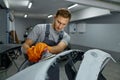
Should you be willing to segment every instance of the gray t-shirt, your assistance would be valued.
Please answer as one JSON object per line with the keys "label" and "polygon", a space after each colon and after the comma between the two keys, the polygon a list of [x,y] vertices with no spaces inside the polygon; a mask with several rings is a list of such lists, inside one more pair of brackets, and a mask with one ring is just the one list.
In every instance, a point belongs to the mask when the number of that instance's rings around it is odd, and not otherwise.
{"label": "gray t-shirt", "polygon": [[[35,42],[33,43],[39,42],[43,42],[43,41],[45,37],[46,28],[46,24],[39,24],[37,25],[36,25],[30,33],[27,38],[31,39]],[[51,25],[50,26],[50,31],[49,29],[50,33],[49,36],[49,40],[55,41],[57,44],[59,36],[59,32],[55,31]],[[65,42],[65,43],[67,46],[69,42],[70,44],[70,37],[64,30],[63,32],[63,39],[61,41]]]}

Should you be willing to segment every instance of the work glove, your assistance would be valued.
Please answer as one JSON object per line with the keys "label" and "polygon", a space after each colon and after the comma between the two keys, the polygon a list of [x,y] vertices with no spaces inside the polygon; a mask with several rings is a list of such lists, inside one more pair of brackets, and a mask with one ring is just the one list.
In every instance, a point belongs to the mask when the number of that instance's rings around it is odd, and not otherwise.
{"label": "work glove", "polygon": [[34,46],[33,46],[27,50],[28,60],[31,62],[37,62],[41,59],[42,55],[42,52],[43,54],[46,49],[49,51],[51,48],[51,47],[44,43],[40,42],[38,43]]}

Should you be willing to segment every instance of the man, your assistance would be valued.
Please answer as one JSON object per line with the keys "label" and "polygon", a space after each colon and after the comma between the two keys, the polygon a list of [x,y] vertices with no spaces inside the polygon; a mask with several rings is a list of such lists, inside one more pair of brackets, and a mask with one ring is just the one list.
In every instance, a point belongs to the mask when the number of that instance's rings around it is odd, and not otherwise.
{"label": "man", "polygon": [[[28,56],[29,60],[31,59],[29,57],[33,56],[33,53],[35,53],[31,51],[36,51],[36,48],[37,50],[40,45],[42,47],[42,51],[39,52],[42,53],[37,56],[39,56],[43,53],[43,51],[47,49],[50,53],[55,54],[57,54],[63,51],[68,45],[70,41],[70,37],[64,30],[64,29],[67,25],[69,22],[71,18],[71,13],[67,10],[68,9],[63,8],[59,9],[56,13],[54,17],[53,23],[51,24],[40,24],[36,25],[29,35],[28,36],[25,42],[22,46],[22,48],[24,51]],[[40,42],[39,44],[33,47],[30,47],[34,44],[38,44],[36,43]],[[33,62],[37,62],[39,60],[37,59],[38,60],[33,60]],[[40,56],[39,58],[39,59],[41,58]],[[37,54],[36,52],[35,54]],[[32,59],[31,60],[32,62]]]}

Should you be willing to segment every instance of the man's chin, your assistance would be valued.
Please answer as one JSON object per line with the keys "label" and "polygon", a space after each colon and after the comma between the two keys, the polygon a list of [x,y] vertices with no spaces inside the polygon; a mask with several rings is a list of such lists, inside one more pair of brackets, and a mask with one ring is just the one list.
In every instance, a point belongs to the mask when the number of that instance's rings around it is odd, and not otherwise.
{"label": "man's chin", "polygon": [[61,30],[56,29],[57,32],[60,32]]}
{"label": "man's chin", "polygon": [[57,32],[63,31],[61,30],[57,30]]}

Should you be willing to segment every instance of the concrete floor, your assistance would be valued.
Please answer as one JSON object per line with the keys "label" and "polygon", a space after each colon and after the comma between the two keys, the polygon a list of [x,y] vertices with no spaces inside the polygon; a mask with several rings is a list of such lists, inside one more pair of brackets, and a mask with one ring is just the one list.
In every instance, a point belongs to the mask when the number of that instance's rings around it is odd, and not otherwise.
{"label": "concrete floor", "polygon": [[[105,76],[107,80],[120,80],[120,63],[118,62],[119,63],[114,63],[111,59],[106,66],[103,71],[103,75]],[[6,74],[5,71],[0,73],[0,80],[4,80],[9,77],[15,74],[16,72],[17,74],[17,69],[13,63],[12,65],[8,70]],[[18,66],[20,66],[20,65],[24,60],[24,58],[22,54],[21,56],[19,56],[17,60],[15,60]],[[63,77],[59,79],[62,80],[67,80],[67,77],[63,74],[65,74],[63,66],[60,73],[60,75]],[[61,74],[61,72],[62,72],[62,73]],[[7,75],[7,76],[6,77],[6,75]]]}

